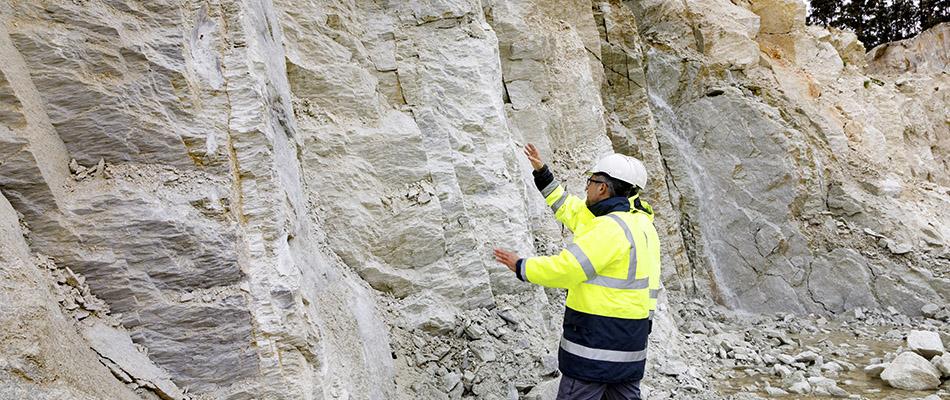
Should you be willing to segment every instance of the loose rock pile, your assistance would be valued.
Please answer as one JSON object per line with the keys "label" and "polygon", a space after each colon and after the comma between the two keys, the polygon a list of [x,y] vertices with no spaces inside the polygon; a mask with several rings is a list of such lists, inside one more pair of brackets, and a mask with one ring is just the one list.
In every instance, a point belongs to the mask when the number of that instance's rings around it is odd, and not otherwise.
{"label": "loose rock pile", "polygon": [[76,273],[67,267],[60,267],[53,260],[41,255],[36,255],[35,262],[46,269],[56,284],[53,288],[54,293],[64,315],[72,318],[75,327],[86,339],[99,357],[99,361],[117,378],[143,399],[170,399],[181,400],[189,398],[188,394],[172,382],[167,372],[155,365],[148,357],[148,349],[133,342],[128,333],[122,327],[118,316],[111,314],[108,304],[93,294],[84,277]]}
{"label": "loose rock pile", "polygon": [[[950,366],[950,356],[942,343],[950,339],[945,321],[931,317],[943,313],[947,307],[938,306],[925,318],[911,318],[892,311],[858,309],[835,318],[786,314],[744,316],[720,307],[710,307],[700,300],[690,300],[676,311],[676,321],[685,338],[685,354],[691,361],[677,370],[678,362],[654,360],[658,365],[651,380],[652,387],[677,389],[654,390],[650,398],[701,398],[690,394],[690,381],[696,382],[696,389],[712,386],[724,394],[733,394],[733,398],[821,396],[843,398],[900,398],[950,395],[947,371]],[[676,378],[672,383],[667,376]]]}
{"label": "loose rock pile", "polygon": [[[414,382],[408,385],[406,396],[437,399],[492,398],[502,393],[504,398],[517,399],[522,397],[539,399],[548,397],[544,394],[557,384],[558,371],[556,344],[557,327],[548,325],[552,315],[563,313],[562,298],[550,302],[557,305],[534,311],[529,304],[522,304],[523,299],[505,297],[505,301],[499,307],[492,309],[478,309],[466,311],[458,318],[423,332],[397,327],[392,330],[394,354],[400,379]],[[531,350],[537,348],[548,349],[539,355]],[[404,316],[392,315],[393,320],[402,320]]]}
{"label": "loose rock pile", "polygon": [[906,337],[907,350],[898,349],[896,358],[893,353],[887,354],[884,360],[871,360],[876,362],[864,368],[865,372],[871,376],[878,377],[892,387],[907,390],[931,390],[941,387],[945,389],[950,388],[950,383],[941,384],[941,380],[947,380],[950,376],[950,355],[946,351],[939,333],[932,331],[912,330]]}

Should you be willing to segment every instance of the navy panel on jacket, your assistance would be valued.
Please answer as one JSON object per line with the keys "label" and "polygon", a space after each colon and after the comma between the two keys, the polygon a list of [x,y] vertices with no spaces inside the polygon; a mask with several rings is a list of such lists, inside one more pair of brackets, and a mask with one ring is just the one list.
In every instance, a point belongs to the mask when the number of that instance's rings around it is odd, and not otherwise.
{"label": "navy panel on jacket", "polygon": [[[594,315],[566,308],[564,318],[564,336],[567,340],[584,346],[598,349],[622,351],[641,351],[647,348],[647,338],[652,329],[652,321],[648,319],[625,319]],[[559,349],[559,368],[563,374],[573,378],[597,382],[612,383],[633,381],[642,379],[646,361],[628,362],[613,362],[587,359]]]}

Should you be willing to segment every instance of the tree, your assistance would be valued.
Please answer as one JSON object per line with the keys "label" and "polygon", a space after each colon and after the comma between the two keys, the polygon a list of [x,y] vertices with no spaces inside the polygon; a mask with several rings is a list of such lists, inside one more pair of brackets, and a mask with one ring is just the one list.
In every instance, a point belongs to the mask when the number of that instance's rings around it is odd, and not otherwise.
{"label": "tree", "polygon": [[950,21],[950,0],[920,0],[919,9],[921,14],[920,18],[921,30],[926,30],[943,22]]}
{"label": "tree", "polygon": [[808,24],[827,26],[852,30],[868,49],[883,43],[904,39],[913,36],[942,22],[950,21],[950,0],[811,0]]}

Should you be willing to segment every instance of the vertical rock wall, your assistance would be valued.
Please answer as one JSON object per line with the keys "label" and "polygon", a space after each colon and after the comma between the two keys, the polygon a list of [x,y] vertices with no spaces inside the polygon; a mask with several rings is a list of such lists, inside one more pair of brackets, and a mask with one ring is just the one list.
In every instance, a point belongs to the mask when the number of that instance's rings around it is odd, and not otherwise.
{"label": "vertical rock wall", "polygon": [[[933,67],[945,61],[919,50],[940,38],[936,33],[895,50],[876,52],[869,65],[854,35],[804,25],[804,5],[794,0],[512,1],[476,0],[355,2],[345,0],[0,2],[0,190],[18,214],[5,212],[8,225],[19,219],[29,230],[4,230],[4,243],[15,243],[23,266],[24,246],[82,277],[90,293],[109,305],[101,314],[147,352],[120,352],[127,365],[112,368],[115,382],[88,356],[113,331],[68,340],[103,383],[94,390],[112,391],[107,397],[132,396],[124,383],[130,370],[166,375],[194,398],[460,398],[464,393],[483,398],[535,395],[551,387],[563,296],[518,281],[490,258],[490,248],[507,247],[526,255],[557,252],[568,239],[534,188],[519,147],[528,141],[537,145],[570,191],[581,192],[587,170],[599,156],[612,150],[642,158],[651,172],[646,198],[658,211],[657,226],[665,240],[663,273],[665,288],[742,310],[834,313],[857,307],[895,307],[911,315],[926,301],[941,304],[949,297],[947,75],[929,67],[894,69],[893,58]],[[48,379],[29,389],[52,396],[60,390],[99,393],[67,379]],[[678,340],[670,319],[660,313],[657,332],[666,343]],[[23,291],[25,279],[4,277],[4,285]],[[676,357],[675,346],[659,346],[658,358]],[[142,396],[177,396],[133,387]],[[48,335],[41,329],[24,328],[37,338]]]}

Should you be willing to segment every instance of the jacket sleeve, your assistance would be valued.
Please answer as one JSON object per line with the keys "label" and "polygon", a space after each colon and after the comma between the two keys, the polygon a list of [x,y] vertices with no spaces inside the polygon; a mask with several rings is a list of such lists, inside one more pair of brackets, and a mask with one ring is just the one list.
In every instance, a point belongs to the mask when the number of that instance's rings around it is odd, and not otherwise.
{"label": "jacket sleeve", "polygon": [[558,180],[554,178],[553,174],[546,165],[540,170],[534,172],[534,180],[536,185],[541,193],[545,198],[546,204],[554,211],[556,219],[562,223],[570,230],[574,232],[581,226],[591,221],[595,217],[587,207],[584,200],[572,195],[568,194]]}
{"label": "jacket sleeve", "polygon": [[626,238],[617,224],[607,223],[600,223],[589,227],[590,231],[577,235],[573,244],[564,249],[558,255],[533,257],[519,260],[516,270],[519,279],[544,286],[558,288],[571,288],[594,277],[617,257],[624,246],[616,246],[616,238]]}

